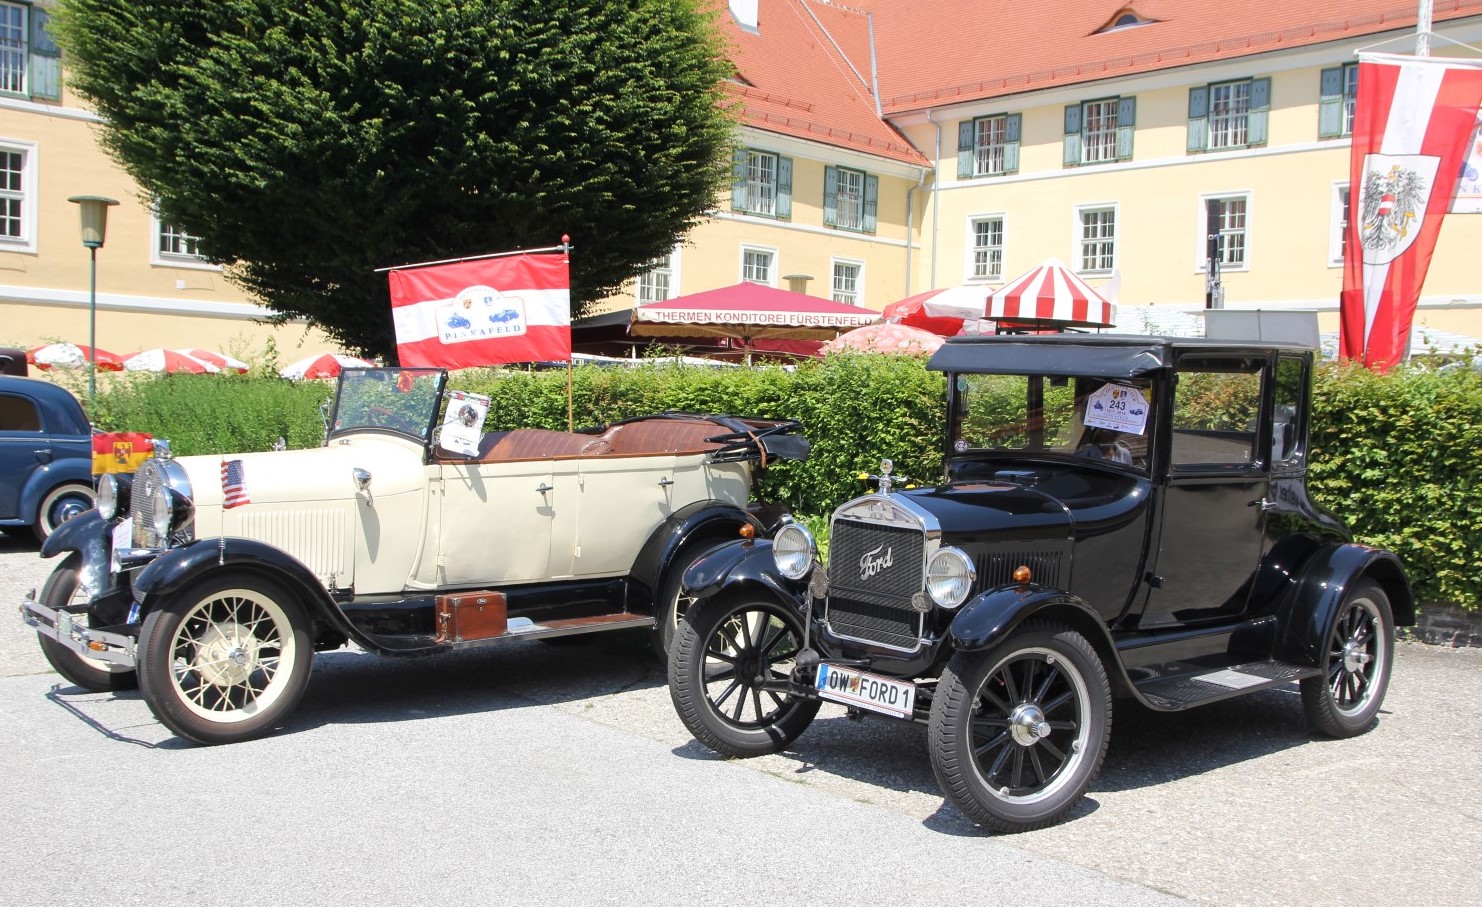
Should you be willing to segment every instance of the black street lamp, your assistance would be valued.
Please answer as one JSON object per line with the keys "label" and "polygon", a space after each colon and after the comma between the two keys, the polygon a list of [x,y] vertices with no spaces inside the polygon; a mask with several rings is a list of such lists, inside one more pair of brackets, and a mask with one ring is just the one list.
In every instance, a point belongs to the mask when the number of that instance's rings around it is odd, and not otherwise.
{"label": "black street lamp", "polygon": [[73,196],[67,200],[80,206],[82,244],[90,250],[89,333],[89,409],[91,413],[95,392],[96,362],[97,355],[96,336],[96,251],[104,245],[107,225],[107,209],[120,203],[115,199],[99,196]]}

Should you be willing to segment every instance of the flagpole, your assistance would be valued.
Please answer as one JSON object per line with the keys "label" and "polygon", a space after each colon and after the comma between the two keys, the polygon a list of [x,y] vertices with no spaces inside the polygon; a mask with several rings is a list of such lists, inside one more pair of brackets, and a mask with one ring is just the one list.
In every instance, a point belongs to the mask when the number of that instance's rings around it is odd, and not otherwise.
{"label": "flagpole", "polygon": [[1430,53],[1430,39],[1432,27],[1432,20],[1433,0],[1419,0],[1417,15],[1416,47],[1415,54],[1419,57],[1428,57]]}
{"label": "flagpole", "polygon": [[[485,254],[481,255],[413,263],[374,269],[373,273],[382,273],[391,271],[411,269],[441,265],[483,260],[494,258],[553,252],[569,252],[571,245],[568,241],[560,245],[528,249],[521,249],[505,252]],[[568,237],[563,236],[563,241]]]}

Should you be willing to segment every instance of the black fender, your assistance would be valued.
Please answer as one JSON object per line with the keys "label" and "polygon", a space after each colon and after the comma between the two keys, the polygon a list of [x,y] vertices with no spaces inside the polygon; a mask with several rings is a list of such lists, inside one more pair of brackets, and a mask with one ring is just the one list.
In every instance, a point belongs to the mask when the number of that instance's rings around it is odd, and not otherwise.
{"label": "black fender", "polygon": [[990,648],[1000,642],[1018,625],[1030,617],[1045,616],[1070,625],[1084,636],[1104,655],[1112,648],[1111,641],[1101,617],[1079,597],[1058,588],[1034,584],[999,587],[984,591],[963,607],[950,624],[949,637],[954,648],[965,651],[978,651]]}
{"label": "black fender", "polygon": [[738,540],[718,549],[691,567],[685,574],[684,584],[695,598],[702,601],[721,594],[745,591],[766,595],[794,608],[800,616],[804,613],[804,597],[807,585],[805,580],[789,580],[777,571],[769,540]]}
{"label": "black fender", "polygon": [[1354,583],[1361,578],[1373,578],[1388,594],[1396,625],[1409,626],[1415,623],[1415,604],[1410,585],[1400,560],[1392,552],[1357,543],[1350,543],[1326,548],[1312,555],[1301,568],[1278,611],[1280,632],[1273,655],[1280,661],[1320,667],[1329,633],[1338,610]]}
{"label": "black fender", "polygon": [[112,535],[115,524],[102,518],[96,510],[90,510],[66,521],[41,544],[40,555],[44,558],[52,558],[67,552],[77,552],[81,558],[79,577],[81,587],[91,599],[115,587],[116,579],[111,572]]}
{"label": "black fender", "polygon": [[277,548],[259,541],[239,538],[227,537],[202,539],[164,553],[144,567],[134,578],[133,585],[141,616],[148,613],[162,600],[219,569],[236,568],[258,573],[282,583],[298,596],[312,617],[326,621],[342,634],[360,641],[364,636],[355,631],[313,572],[295,558]]}
{"label": "black fender", "polygon": [[744,509],[718,501],[710,500],[691,503],[672,514],[651,534],[638,554],[631,572],[630,607],[635,605],[651,607],[671,565],[679,555],[691,546],[737,539],[742,525],[750,525],[758,534],[764,530],[756,518]]}

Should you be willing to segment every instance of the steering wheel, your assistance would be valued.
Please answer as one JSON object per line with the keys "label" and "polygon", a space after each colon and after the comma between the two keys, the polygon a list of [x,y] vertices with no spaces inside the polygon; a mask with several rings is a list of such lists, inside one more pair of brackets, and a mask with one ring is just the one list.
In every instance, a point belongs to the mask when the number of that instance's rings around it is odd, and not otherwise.
{"label": "steering wheel", "polygon": [[422,432],[420,426],[416,426],[405,416],[387,407],[372,404],[366,407],[367,415],[371,421],[378,425],[391,428],[415,436],[420,436]]}

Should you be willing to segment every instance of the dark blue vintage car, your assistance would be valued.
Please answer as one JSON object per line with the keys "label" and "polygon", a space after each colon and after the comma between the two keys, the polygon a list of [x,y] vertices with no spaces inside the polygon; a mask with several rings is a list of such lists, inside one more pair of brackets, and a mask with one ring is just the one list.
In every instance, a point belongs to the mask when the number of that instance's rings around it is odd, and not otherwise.
{"label": "dark blue vintage car", "polygon": [[93,507],[92,454],[92,432],[83,409],[74,396],[63,388],[35,379],[0,375],[0,528],[8,533],[31,532],[44,541],[62,522]]}
{"label": "dark blue vintage car", "polygon": [[733,543],[698,562],[684,576],[691,603],[670,654],[669,681],[676,710],[694,737],[722,754],[743,757],[781,751],[808,727],[824,699],[844,704],[854,715],[881,714],[926,724],[932,766],[947,798],[973,820],[997,831],[1029,830],[1055,823],[1077,804],[1099,771],[1110,733],[1114,697],[1168,713],[1294,683],[1312,726],[1329,737],[1350,737],[1374,725],[1390,679],[1395,625],[1414,623],[1414,602],[1404,571],[1394,554],[1352,541],[1343,523],[1310,500],[1305,485],[1312,352],[1296,346],[1139,337],[1065,336],[951,338],[929,363],[948,377],[944,475],[912,490],[883,462],[874,492],[841,505],[832,516],[827,568],[817,562],[813,537],[802,525],[787,524],[772,539]]}

